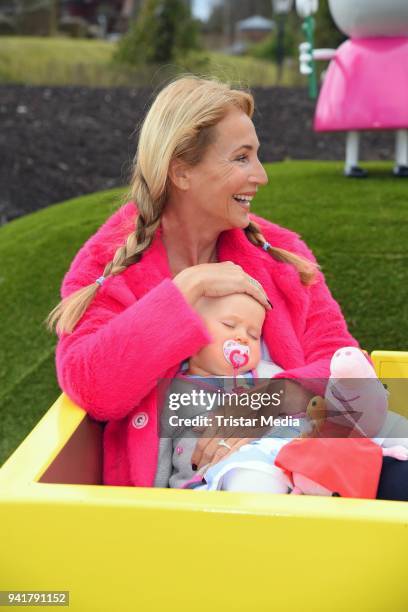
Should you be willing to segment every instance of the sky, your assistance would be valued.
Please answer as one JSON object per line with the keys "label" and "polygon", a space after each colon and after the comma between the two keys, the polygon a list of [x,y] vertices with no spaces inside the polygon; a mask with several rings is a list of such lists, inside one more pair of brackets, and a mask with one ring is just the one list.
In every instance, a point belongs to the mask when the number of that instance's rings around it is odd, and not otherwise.
{"label": "sky", "polygon": [[193,14],[198,17],[204,20],[208,18],[210,14],[212,5],[212,0],[193,0]]}

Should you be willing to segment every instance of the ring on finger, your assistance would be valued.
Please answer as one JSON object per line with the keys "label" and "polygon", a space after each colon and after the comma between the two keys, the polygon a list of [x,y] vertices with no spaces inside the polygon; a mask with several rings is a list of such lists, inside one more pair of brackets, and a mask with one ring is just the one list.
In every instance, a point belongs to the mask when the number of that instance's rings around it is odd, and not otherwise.
{"label": "ring on finger", "polygon": [[218,442],[218,446],[224,447],[230,450],[231,450],[231,446],[223,439]]}

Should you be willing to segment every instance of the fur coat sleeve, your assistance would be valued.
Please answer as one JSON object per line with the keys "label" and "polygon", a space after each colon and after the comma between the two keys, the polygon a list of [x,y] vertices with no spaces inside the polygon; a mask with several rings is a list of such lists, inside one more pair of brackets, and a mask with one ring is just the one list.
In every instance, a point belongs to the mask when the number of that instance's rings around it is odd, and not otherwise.
{"label": "fur coat sleeve", "polygon": [[[170,278],[157,277],[152,282],[154,286],[140,297],[133,292],[125,279],[134,273],[135,266],[131,266],[127,271],[117,276],[107,278],[84,315],[70,334],[62,334],[59,340],[56,353],[57,376],[60,386],[74,402],[81,406],[94,418],[100,420],[122,419],[156,386],[159,378],[165,377],[184,360],[210,342],[211,338],[201,317],[196,313]],[[118,224],[118,218],[124,213],[122,208],[84,245],[75,258],[64,280],[61,293],[63,298],[82,286],[88,285],[102,274],[105,265],[116,246],[111,234]],[[143,285],[143,293],[149,281],[142,273],[139,285]],[[111,250],[106,252],[98,249],[106,249],[106,244],[111,244]]]}

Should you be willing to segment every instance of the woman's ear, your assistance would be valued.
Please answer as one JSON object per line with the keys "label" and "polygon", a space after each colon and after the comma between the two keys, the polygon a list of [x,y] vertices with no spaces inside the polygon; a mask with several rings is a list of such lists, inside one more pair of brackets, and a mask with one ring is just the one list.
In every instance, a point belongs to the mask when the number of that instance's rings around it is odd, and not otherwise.
{"label": "woman's ear", "polygon": [[172,183],[179,189],[185,191],[189,189],[190,185],[190,180],[189,167],[186,163],[178,159],[174,159],[170,162],[168,175]]}

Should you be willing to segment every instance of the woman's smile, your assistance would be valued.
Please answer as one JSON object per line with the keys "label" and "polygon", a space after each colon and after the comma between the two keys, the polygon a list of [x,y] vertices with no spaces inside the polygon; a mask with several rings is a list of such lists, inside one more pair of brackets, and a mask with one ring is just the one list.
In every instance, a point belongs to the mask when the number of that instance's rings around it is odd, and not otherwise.
{"label": "woman's smile", "polygon": [[249,212],[251,202],[255,194],[239,194],[233,196],[234,201],[241,207],[246,211]]}

